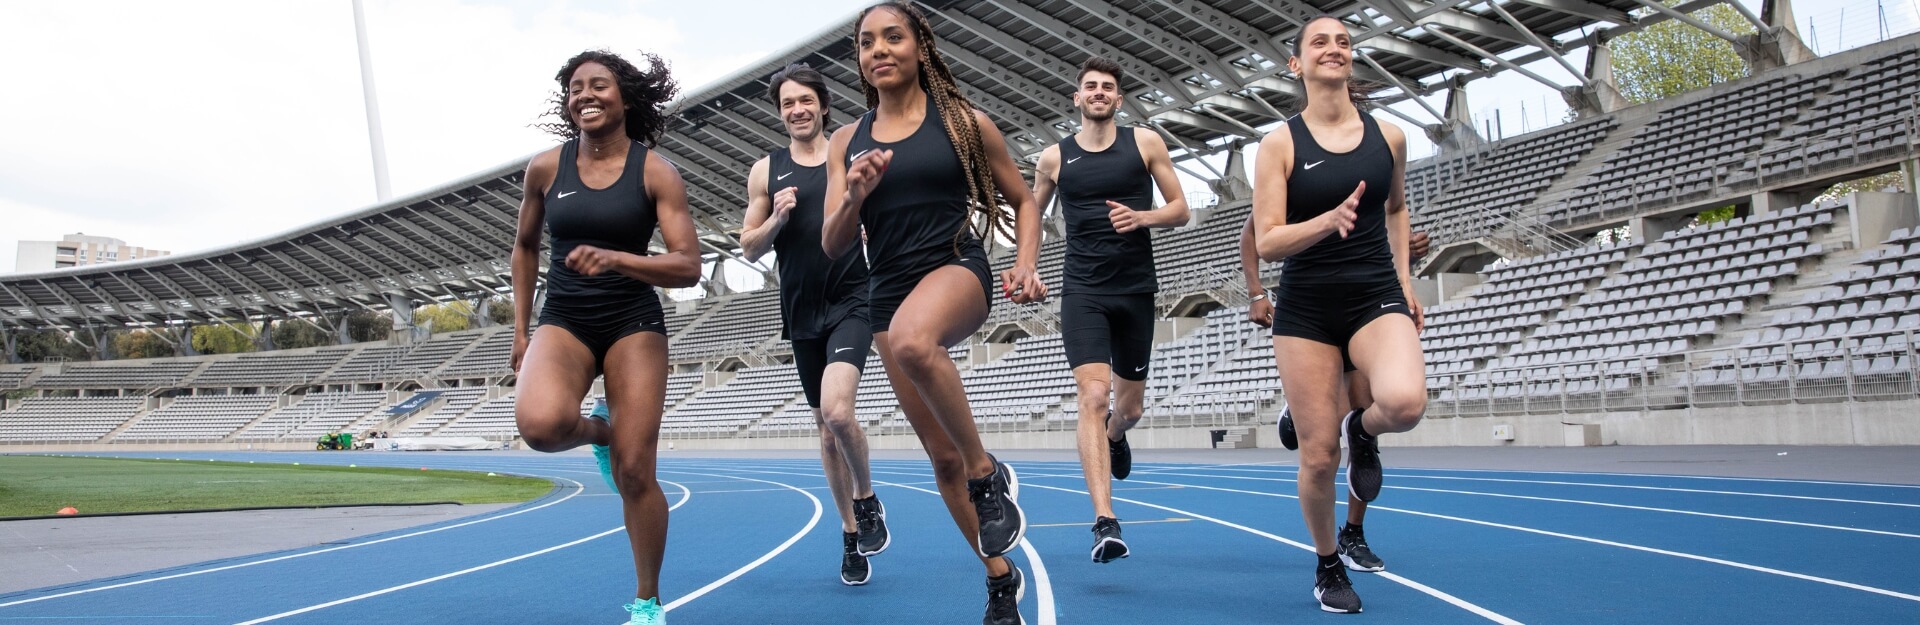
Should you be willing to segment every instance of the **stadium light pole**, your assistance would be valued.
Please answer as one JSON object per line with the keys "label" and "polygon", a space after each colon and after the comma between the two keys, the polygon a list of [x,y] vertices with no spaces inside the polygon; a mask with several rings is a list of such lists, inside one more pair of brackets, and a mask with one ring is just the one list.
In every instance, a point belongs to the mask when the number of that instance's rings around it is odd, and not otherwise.
{"label": "stadium light pole", "polygon": [[385,202],[391,194],[382,127],[373,74],[362,0],[353,0],[352,5],[366,114],[377,201]]}

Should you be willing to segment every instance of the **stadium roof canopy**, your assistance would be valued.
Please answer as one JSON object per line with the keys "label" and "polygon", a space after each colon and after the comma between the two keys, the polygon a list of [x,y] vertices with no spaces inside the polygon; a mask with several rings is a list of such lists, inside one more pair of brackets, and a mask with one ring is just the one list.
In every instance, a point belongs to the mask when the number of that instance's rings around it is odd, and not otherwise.
{"label": "stadium roof canopy", "polygon": [[[1121,121],[1153,128],[1169,140],[1184,171],[1210,181],[1223,177],[1201,157],[1229,149],[1295,109],[1300,86],[1285,70],[1286,47],[1305,21],[1327,13],[1349,22],[1361,51],[1358,75],[1388,87],[1378,95],[1390,104],[1545,59],[1558,59],[1575,78],[1582,73],[1566,57],[1569,52],[1670,17],[1666,12],[1638,18],[1628,13],[1657,0],[938,0],[924,3],[941,38],[941,46],[969,97],[999,123],[1017,157],[1028,163],[1045,147],[1076,130],[1077,116],[1070,105],[1071,78],[1084,58],[1099,54],[1121,63],[1132,81]],[[506,290],[524,159],[434,189],[261,239],[195,253],[38,273],[0,276],[0,328],[137,326],[386,308],[396,301],[441,301]],[[837,121],[853,120],[865,107],[852,54],[851,17],[680,100],[684,118],[657,147],[685,177],[704,253],[711,257],[734,257],[750,164],[787,141],[774,108],[765,100],[768,75],[791,62],[805,62],[827,74]],[[1407,121],[1436,128],[1444,115],[1421,101],[1426,118]],[[1695,0],[1675,7],[1684,13],[1725,2],[1729,0]]]}

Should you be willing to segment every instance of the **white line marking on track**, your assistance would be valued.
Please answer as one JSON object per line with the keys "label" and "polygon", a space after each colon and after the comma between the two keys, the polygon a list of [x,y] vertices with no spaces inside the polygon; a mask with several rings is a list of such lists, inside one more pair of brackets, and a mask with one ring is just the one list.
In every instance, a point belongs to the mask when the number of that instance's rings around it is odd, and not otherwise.
{"label": "white line marking on track", "polygon": [[[1920,485],[1884,483],[1727,476],[1721,476],[1585,471],[1561,471],[1505,469],[1471,469],[1416,467],[1395,467],[1394,471],[1420,471],[1458,473],[1489,473],[1651,478],[1695,480],[1842,486],[1908,489],[1920,489]],[[1218,470],[1269,473],[1297,472],[1297,466],[1289,463],[1262,468],[1251,465],[1212,465],[1170,466],[1163,468],[1150,468],[1142,472],[1156,472],[1172,470]]]}
{"label": "white line marking on track", "polygon": [[581,494],[584,488],[579,482],[564,478],[553,478],[573,485],[574,490],[560,499],[531,507],[451,525],[359,543],[344,545],[254,561],[151,578],[147,578],[103,586],[89,588],[1,603],[1,608],[114,589],[259,565],[377,544],[434,533],[523,514],[565,502]]}
{"label": "white line marking on track", "polygon": [[[1395,574],[1383,571],[1375,574],[1466,610],[1489,620],[1506,625],[1521,625],[1520,622],[1444,592]],[[1176,508],[1115,496],[1113,500],[1157,509],[1206,521],[1246,532],[1311,552],[1315,551],[1312,546],[1253,528],[1208,516]],[[1035,484],[1029,484],[1033,487],[1086,495],[1086,491]]]}
{"label": "white line marking on track", "polygon": [[1415,491],[1483,496],[1575,504],[1676,514],[1768,523],[1911,538],[1920,538],[1920,534],[1915,534],[1776,519],[1722,514],[1654,507],[1568,499],[1483,492],[1396,486],[1387,486],[1386,488]]}
{"label": "white line marking on track", "polygon": [[[783,486],[807,497],[813,505],[812,515],[806,526],[775,548],[753,561],[687,595],[683,596],[664,606],[664,611],[669,612],[731,582],[784,552],[813,529],[821,518],[823,508],[819,499],[814,495],[801,488],[774,481],[743,477],[737,479]],[[709,477],[733,477],[727,476],[660,469],[656,469],[662,472],[668,472]]]}
{"label": "white line marking on track", "polygon": [[[1413,475],[1395,472],[1386,475],[1395,478],[1530,484],[1641,490],[1771,498],[1913,508],[1920,508],[1920,504],[1782,494],[1650,486],[1540,480],[1423,475]],[[1179,473],[1160,471],[1152,474],[1162,476],[1199,477],[1227,479],[1282,481],[1294,481],[1275,478]]]}
{"label": "white line marking on track", "polygon": [[[589,536],[539,550],[444,574],[328,602],[288,611],[239,623],[235,625],[255,625],[332,607],[416,587],[530,558],[573,546],[624,531],[624,525]],[[675,484],[683,492],[680,500],[669,507],[669,511],[676,509],[688,501],[693,493],[684,486]],[[673,483],[661,479],[662,483]]]}
{"label": "white line marking on track", "polygon": [[[1481,520],[1370,504],[1369,510],[1382,510],[1524,532],[1699,561],[1868,592],[1906,600],[1920,602],[1920,596],[1848,582],[1706,556],[1552,531]],[[1189,488],[1293,499],[1298,496],[1187,484],[1181,484]]]}

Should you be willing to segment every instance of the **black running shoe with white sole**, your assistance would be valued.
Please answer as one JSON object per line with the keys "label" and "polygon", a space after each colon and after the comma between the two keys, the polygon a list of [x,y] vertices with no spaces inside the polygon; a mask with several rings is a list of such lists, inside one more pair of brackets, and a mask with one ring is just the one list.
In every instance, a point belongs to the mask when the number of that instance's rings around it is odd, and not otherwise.
{"label": "black running shoe with white sole", "polygon": [[1017,475],[1011,467],[989,456],[995,470],[987,476],[968,480],[969,499],[974,504],[979,526],[977,552],[984,557],[1000,557],[1011,551],[1024,536],[1027,529],[1027,521],[1017,502],[1019,488]]}
{"label": "black running shoe with white sole", "polygon": [[1313,593],[1321,609],[1326,612],[1351,614],[1362,612],[1361,602],[1348,577],[1345,568],[1336,560],[1328,565],[1317,565]]}
{"label": "black running shoe with white sole", "polygon": [[886,514],[884,506],[874,494],[866,498],[853,500],[853,504],[858,538],[858,555],[869,557],[877,555],[885,551],[890,544],[890,534],[886,522]]}
{"label": "black running shoe with white sole", "polygon": [[871,566],[867,558],[857,553],[858,533],[843,533],[844,551],[840,574],[842,583],[849,586],[856,586],[865,585],[870,579],[872,571]]}
{"label": "black running shoe with white sole", "polygon": [[1092,529],[1094,536],[1094,542],[1091,552],[1092,560],[1096,563],[1108,563],[1121,558],[1126,558],[1130,553],[1129,547],[1122,537],[1121,529],[1118,519],[1107,517],[1098,517]]}
{"label": "black running shoe with white sole", "polygon": [[1362,423],[1363,410],[1354,410],[1348,414],[1342,424],[1342,430],[1348,445],[1347,461],[1349,490],[1353,496],[1365,502],[1372,502],[1379,496],[1383,482],[1383,471],[1376,438],[1366,433]]}
{"label": "black running shoe with white sole", "polygon": [[1278,423],[1278,431],[1281,443],[1285,449],[1295,451],[1299,448],[1297,433],[1290,410],[1290,406],[1282,406]]}
{"label": "black running shoe with white sole", "polygon": [[1119,441],[1109,440],[1110,470],[1112,477],[1119,480],[1124,480],[1130,475],[1132,460],[1132,455],[1130,445],[1124,434]]}
{"label": "black running shoe with white sole", "polygon": [[989,577],[986,581],[988,596],[986,610],[982,625],[1025,625],[1024,620],[1017,607],[1024,596],[1024,576],[1018,566],[1007,560],[1010,570],[1008,574],[999,578]]}
{"label": "black running shoe with white sole", "polygon": [[1343,564],[1352,571],[1367,572],[1377,572],[1385,570],[1384,562],[1372,552],[1364,536],[1362,528],[1346,525],[1341,528],[1337,536],[1336,552]]}

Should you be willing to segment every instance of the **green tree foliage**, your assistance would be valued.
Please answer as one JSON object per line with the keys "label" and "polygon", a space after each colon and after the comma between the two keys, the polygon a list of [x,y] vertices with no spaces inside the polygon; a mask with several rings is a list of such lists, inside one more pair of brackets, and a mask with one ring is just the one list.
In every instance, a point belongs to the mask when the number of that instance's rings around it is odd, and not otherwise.
{"label": "green tree foliage", "polygon": [[413,320],[415,326],[424,327],[431,323],[432,332],[436,334],[464,330],[470,327],[473,308],[467,301],[457,300],[444,304],[431,304],[415,309]]}
{"label": "green tree foliage", "polygon": [[272,333],[274,345],[280,349],[296,349],[332,345],[335,341],[333,334],[304,320],[288,319],[274,323]]}
{"label": "green tree foliage", "polygon": [[115,359],[131,359],[169,357],[174,355],[174,346],[168,338],[155,332],[142,329],[112,333],[111,343]]}
{"label": "green tree foliage", "polygon": [[1731,220],[1735,217],[1736,208],[1733,204],[1701,212],[1695,215],[1694,220],[1694,225],[1706,225],[1719,223]]}
{"label": "green tree foliage", "polygon": [[1901,192],[1909,192],[1914,189],[1900,170],[1880,175],[1843,182],[1829,188],[1818,197],[1822,200],[1839,199],[1856,192],[1880,192],[1891,188]]}
{"label": "green tree foliage", "polygon": [[91,360],[91,355],[88,349],[70,339],[68,334],[61,330],[46,330],[17,333],[15,340],[16,353],[25,362],[42,362],[66,360]]}
{"label": "green tree foliage", "polygon": [[250,323],[232,324],[222,324],[201,325],[193,328],[192,337],[193,346],[199,353],[206,354],[244,353],[254,351],[254,335],[258,332],[257,327]]}
{"label": "green tree foliage", "polygon": [[491,322],[498,325],[510,325],[513,321],[514,310],[513,312],[514,300],[509,296],[502,296],[493,298],[488,310],[488,316]]}
{"label": "green tree foliage", "polygon": [[388,315],[364,310],[360,310],[348,314],[347,321],[349,328],[349,341],[354,342],[386,341],[391,334],[391,319]]}
{"label": "green tree foliage", "polygon": [[[1615,81],[1622,96],[1636,104],[1662,99],[1747,76],[1750,69],[1727,41],[1678,20],[1667,20],[1640,31],[1623,36],[1611,42],[1611,58]],[[1723,4],[1691,14],[1701,21],[1736,35],[1749,35],[1755,32],[1754,27],[1733,9]]]}

